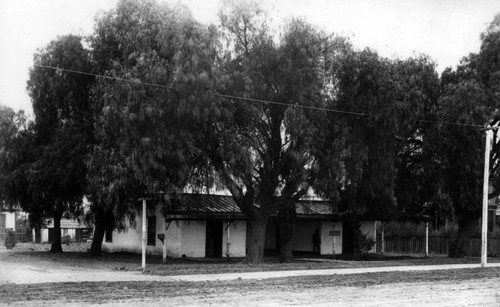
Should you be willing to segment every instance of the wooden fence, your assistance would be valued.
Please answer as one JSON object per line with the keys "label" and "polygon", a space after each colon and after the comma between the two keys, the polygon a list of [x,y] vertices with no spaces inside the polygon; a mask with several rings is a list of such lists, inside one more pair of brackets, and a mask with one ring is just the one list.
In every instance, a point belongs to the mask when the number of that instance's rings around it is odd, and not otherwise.
{"label": "wooden fence", "polygon": [[[17,242],[31,242],[33,241],[33,237],[32,233],[30,229],[20,229],[22,230],[15,231],[16,241]],[[5,238],[6,235],[9,230],[13,230],[10,228],[0,228],[0,242],[4,242]]]}
{"label": "wooden fence", "polygon": [[[385,253],[410,254],[425,254],[425,237],[385,237],[384,247]],[[430,236],[429,239],[429,254],[440,254],[444,255],[448,254],[449,248],[453,239],[452,237]],[[466,255],[471,256],[480,256],[481,252],[481,238],[471,238],[466,249]],[[500,238],[493,237],[487,239],[488,245],[488,256],[500,256]]]}

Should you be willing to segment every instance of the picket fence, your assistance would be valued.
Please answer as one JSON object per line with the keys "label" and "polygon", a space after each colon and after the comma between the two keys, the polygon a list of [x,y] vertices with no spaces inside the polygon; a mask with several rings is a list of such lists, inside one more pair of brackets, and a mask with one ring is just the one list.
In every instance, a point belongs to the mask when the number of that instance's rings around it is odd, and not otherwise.
{"label": "picket fence", "polygon": [[[425,237],[385,237],[384,244],[384,250],[386,253],[409,254],[425,254]],[[429,236],[429,254],[440,254],[444,255],[448,254],[449,248],[453,240],[453,237],[437,236]],[[466,255],[471,256],[480,256],[481,252],[481,238],[471,238],[466,249]],[[488,245],[488,256],[500,256],[500,238],[494,237],[489,237],[487,241]]]}

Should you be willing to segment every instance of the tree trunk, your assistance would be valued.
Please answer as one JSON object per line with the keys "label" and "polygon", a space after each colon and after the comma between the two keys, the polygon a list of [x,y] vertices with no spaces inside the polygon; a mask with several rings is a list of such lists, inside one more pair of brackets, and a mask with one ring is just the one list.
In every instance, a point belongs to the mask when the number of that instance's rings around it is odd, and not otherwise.
{"label": "tree trunk", "polygon": [[264,256],[265,238],[268,216],[258,215],[256,216],[247,216],[246,239],[246,254],[245,263],[256,264],[260,264],[264,262]]}
{"label": "tree trunk", "polygon": [[476,225],[477,225],[477,220],[472,218],[467,218],[462,220],[458,224],[459,228],[458,231],[457,236],[454,240],[450,246],[448,256],[451,258],[461,258],[465,257],[466,253],[466,249],[470,240],[472,234]]}
{"label": "tree trunk", "polygon": [[101,222],[98,222],[98,219],[96,219],[94,233],[90,250],[90,252],[89,252],[91,256],[100,256],[101,254],[101,249],[106,229],[105,223]]}
{"label": "tree trunk", "polygon": [[62,213],[60,212],[55,212],[53,215],[53,219],[54,219],[53,223],[54,229],[54,239],[51,246],[50,252],[55,253],[62,253],[61,236],[61,223]]}
{"label": "tree trunk", "polygon": [[293,234],[296,224],[296,213],[294,204],[285,204],[280,206],[278,214],[278,222],[280,234],[281,241],[280,258],[280,262],[283,263],[291,262],[293,259],[292,246],[292,242]]}
{"label": "tree trunk", "polygon": [[90,256],[100,256],[102,251],[101,250],[103,241],[108,224],[112,222],[110,218],[111,214],[101,209],[98,209],[95,214],[94,222],[95,224],[95,228],[92,242],[90,250]]}

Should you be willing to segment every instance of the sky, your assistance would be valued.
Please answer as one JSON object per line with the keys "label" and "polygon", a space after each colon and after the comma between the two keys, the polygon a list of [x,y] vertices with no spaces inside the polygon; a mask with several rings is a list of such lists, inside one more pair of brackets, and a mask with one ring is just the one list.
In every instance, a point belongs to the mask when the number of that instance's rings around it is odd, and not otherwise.
{"label": "sky", "polygon": [[[442,72],[447,66],[456,67],[461,58],[472,52],[478,52],[480,47],[480,35],[500,10],[500,0],[317,0],[281,0],[265,1],[261,2],[275,25],[291,17],[302,17],[311,23],[326,31],[350,37],[355,48],[360,49],[370,47],[381,55],[392,59],[405,58],[422,54],[427,55],[437,63],[437,72]],[[96,14],[114,8],[118,0],[0,0],[0,104],[9,106],[17,111],[21,109],[32,115],[31,101],[26,89],[29,69],[33,63],[33,54],[59,35],[74,34],[91,35]],[[169,3],[180,2],[188,6],[192,11],[195,18],[204,23],[216,22],[221,0],[160,0]]]}

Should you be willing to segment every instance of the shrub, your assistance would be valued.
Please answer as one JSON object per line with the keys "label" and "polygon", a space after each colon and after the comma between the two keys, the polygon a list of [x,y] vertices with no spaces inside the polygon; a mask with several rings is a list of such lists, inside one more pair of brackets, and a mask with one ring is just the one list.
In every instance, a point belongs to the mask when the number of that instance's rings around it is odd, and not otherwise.
{"label": "shrub", "polygon": [[68,235],[66,235],[61,238],[61,243],[64,244],[69,245],[71,241],[71,237]]}
{"label": "shrub", "polygon": [[362,233],[360,232],[357,239],[358,239],[358,245],[360,252],[364,255],[365,255],[374,247],[375,243],[375,241],[373,237],[368,235],[369,234]]}
{"label": "shrub", "polygon": [[8,230],[5,237],[5,246],[7,249],[11,249],[15,247],[16,243],[16,239],[15,232],[12,230]]}

